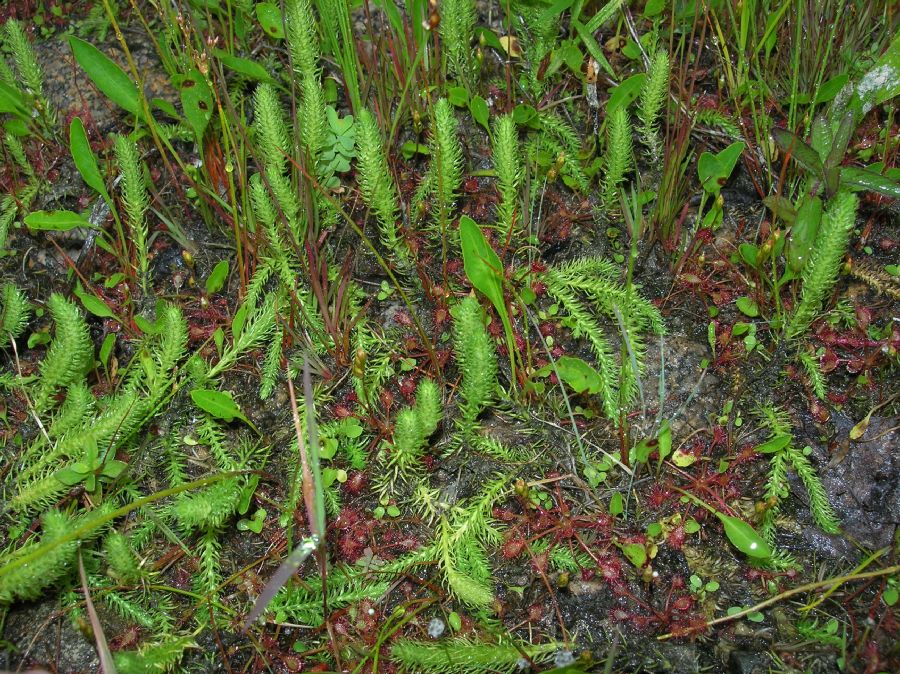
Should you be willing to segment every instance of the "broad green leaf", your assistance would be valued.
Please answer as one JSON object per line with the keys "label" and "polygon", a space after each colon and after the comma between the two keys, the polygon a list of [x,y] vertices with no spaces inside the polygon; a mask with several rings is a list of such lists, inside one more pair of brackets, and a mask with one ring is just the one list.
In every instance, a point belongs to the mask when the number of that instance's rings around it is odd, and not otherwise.
{"label": "broad green leaf", "polygon": [[213,269],[206,281],[205,286],[207,293],[212,294],[216,293],[223,287],[229,272],[229,264],[228,260],[220,260]]}
{"label": "broad green leaf", "polygon": [[85,476],[85,472],[79,472],[71,468],[64,468],[54,473],[54,478],[65,486],[73,486],[78,484],[84,480]]}
{"label": "broad green leaf", "polygon": [[856,88],[855,94],[862,106],[862,113],[866,114],[873,107],[891,99],[900,94],[900,32],[897,32],[888,48],[871,69],[862,78]]}
{"label": "broad green leaf", "polygon": [[623,0],[608,0],[601,9],[596,12],[584,26],[591,34],[595,32],[605,23],[613,17],[624,3]]}
{"label": "broad green leaf", "polygon": [[611,90],[611,94],[607,104],[607,116],[620,107],[628,107],[638,96],[647,78],[646,72],[633,75]]}
{"label": "broad green leaf", "polygon": [[900,183],[886,176],[881,175],[869,169],[852,167],[842,167],[840,180],[841,184],[848,187],[853,191],[872,191],[894,199],[900,199]]}
{"label": "broad green leaf", "polygon": [[598,64],[613,78],[617,78],[617,76],[603,53],[602,49],[590,30],[586,28],[584,24],[577,20],[572,22],[579,36],[584,43],[587,50]]}
{"label": "broad green leaf", "polygon": [[[501,52],[505,52],[505,47],[494,31],[487,28],[478,26],[474,31],[476,40],[488,47],[495,49]],[[385,4],[390,4],[393,0],[386,0]]]}
{"label": "broad green leaf", "polygon": [[592,394],[598,393],[601,389],[602,381],[598,372],[588,363],[580,358],[564,355],[556,360],[556,369],[561,380],[568,384],[575,392],[580,393],[586,392]]}
{"label": "broad green leaf", "polygon": [[473,287],[485,295],[493,305],[504,326],[511,367],[514,374],[515,346],[511,322],[504,299],[503,286],[503,265],[496,253],[489,245],[478,225],[469,216],[462,216],[459,225],[461,246],[465,272]]}
{"label": "broad green leaf", "polygon": [[101,474],[104,476],[114,480],[127,468],[128,463],[114,459],[109,459],[104,465]]}
{"label": "broad green leaf", "polygon": [[490,131],[489,126],[489,110],[487,102],[480,96],[476,95],[469,100],[469,110],[474,120],[488,131]]}
{"label": "broad green leaf", "polygon": [[702,153],[698,161],[698,176],[706,192],[717,194],[725,184],[736,166],[744,147],[743,142],[735,142],[727,147],[717,154],[706,152]]}
{"label": "broad green leaf", "polygon": [[667,0],[648,0],[643,11],[643,15],[648,18],[651,18],[658,15],[666,8]]}
{"label": "broad green leaf", "polygon": [[849,80],[849,75],[845,72],[833,77],[821,85],[815,99],[816,104],[832,101]]}
{"label": "broad green leaf", "polygon": [[783,449],[791,443],[792,439],[792,435],[779,435],[770,439],[764,443],[756,447],[754,451],[761,453],[775,453]]}
{"label": "broad green leaf", "polygon": [[512,113],[514,122],[518,125],[527,125],[534,121],[537,115],[537,112],[534,107],[525,103],[520,103],[514,108]]}
{"label": "broad green leaf", "polygon": [[759,250],[757,246],[749,243],[742,243],[738,248],[739,255],[749,266],[756,268],[758,264],[758,258]]}
{"label": "broad green leaf", "polygon": [[663,420],[658,436],[658,466],[660,466],[671,453],[672,449],[672,431],[668,420]]}
{"label": "broad green leaf", "polygon": [[192,399],[197,406],[214,417],[229,422],[238,419],[253,427],[252,423],[245,416],[229,394],[215,390],[205,389],[193,389],[190,394]]}
{"label": "broad green leaf", "polygon": [[811,254],[812,247],[817,235],[822,216],[823,205],[820,198],[805,195],[798,208],[795,219],[790,231],[790,235],[786,253],[789,266],[795,273],[799,273],[805,266]]}
{"label": "broad green leaf", "polygon": [[115,318],[115,315],[111,308],[101,299],[94,295],[84,291],[79,281],[74,290],[74,293],[78,298],[88,312],[95,316],[102,318]]}
{"label": "broad green leaf", "polygon": [[849,435],[850,440],[856,441],[860,439],[866,432],[870,423],[872,413],[871,409],[868,414],[850,430]]}
{"label": "broad green leaf", "polygon": [[819,114],[815,118],[812,125],[810,139],[810,146],[814,149],[821,161],[824,161],[830,152],[833,140],[832,129],[827,117],[823,114]]}
{"label": "broad green leaf", "polygon": [[717,157],[727,175],[730,176],[738,162],[745,147],[744,142],[734,142],[718,153]]}
{"label": "broad green leaf", "polygon": [[98,358],[101,365],[105,368],[109,367],[108,366],[109,359],[115,345],[116,339],[116,333],[111,332],[106,335],[98,353]]}
{"label": "broad green leaf", "polygon": [[645,564],[647,560],[647,554],[645,546],[639,543],[629,543],[619,546],[625,556],[636,568],[641,569]]}
{"label": "broad green leaf", "polygon": [[158,98],[153,98],[150,102],[151,107],[159,110],[170,118],[180,120],[181,117],[172,103],[166,100]]}
{"label": "broad green leaf", "polygon": [[271,37],[282,40],[285,36],[284,32],[282,15],[280,10],[278,4],[271,2],[261,2],[256,4],[255,10],[257,18],[264,31]]}
{"label": "broad green leaf", "polygon": [[691,452],[685,452],[681,449],[677,449],[672,456],[672,463],[681,468],[685,468],[693,464],[697,461],[696,455]]}
{"label": "broad green leaf", "polygon": [[748,556],[757,559],[769,559],[773,552],[767,542],[748,524],[740,519],[726,515],[718,511],[714,511],[716,515],[723,524],[726,535],[731,543],[739,550]]}
{"label": "broad green leaf", "polygon": [[237,73],[258,81],[269,82],[275,81],[266,69],[259,62],[244,58],[235,56],[223,50],[216,49],[214,54],[221,62],[227,68]]}
{"label": "broad green leaf", "polygon": [[796,210],[790,200],[780,195],[769,195],[763,199],[763,203],[779,218],[789,224],[794,222],[797,214]]}
{"label": "broad green leaf", "polygon": [[615,516],[621,515],[624,511],[624,504],[622,494],[619,492],[614,492],[610,499],[609,510],[610,515]]}
{"label": "broad green leaf", "polygon": [[23,98],[18,90],[4,82],[0,82],[0,113],[11,113],[24,117],[28,117],[28,109]]}
{"label": "broad green leaf", "polygon": [[91,44],[73,36],[69,36],[68,40],[76,59],[89,77],[103,94],[119,106],[128,112],[138,117],[143,118],[139,89],[126,73],[112,60]]}
{"label": "broad green leaf", "polygon": [[469,100],[469,95],[468,90],[464,87],[459,86],[449,87],[447,98],[452,105],[456,107],[462,107],[466,106]]}
{"label": "broad green leaf", "polygon": [[736,306],[743,314],[749,317],[754,318],[759,316],[759,309],[757,303],[749,297],[743,296],[736,299]]}
{"label": "broad green leaf", "polygon": [[838,166],[844,158],[850,139],[855,128],[854,115],[852,109],[847,109],[841,116],[835,133],[833,137],[830,151],[823,161],[823,165],[827,168],[832,168]]}
{"label": "broad green leaf", "polygon": [[213,96],[206,79],[196,68],[192,68],[188,73],[174,78],[175,83],[179,90],[181,102],[185,117],[194,133],[196,141],[200,144],[213,111]]}
{"label": "broad green leaf", "polygon": [[70,151],[74,162],[85,183],[103,197],[107,204],[111,201],[97,163],[86,134],[82,120],[77,116],[72,119],[69,131]]}
{"label": "broad green leaf", "polygon": [[30,214],[23,219],[24,223],[32,230],[51,231],[67,231],[77,228],[92,228],[91,223],[83,216],[77,213],[66,210],[59,210],[55,211],[36,211]]}
{"label": "broad green leaf", "polygon": [[784,152],[789,152],[792,158],[802,165],[806,170],[811,172],[816,177],[821,177],[823,174],[823,163],[818,154],[815,150],[794,134],[784,129],[774,128],[772,132],[774,140]]}

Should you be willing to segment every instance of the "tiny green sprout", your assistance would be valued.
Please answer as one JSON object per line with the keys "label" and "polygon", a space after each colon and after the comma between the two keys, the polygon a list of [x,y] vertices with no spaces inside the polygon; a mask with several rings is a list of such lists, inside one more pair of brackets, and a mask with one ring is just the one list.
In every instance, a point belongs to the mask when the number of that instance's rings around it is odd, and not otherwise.
{"label": "tiny green sprout", "polygon": [[265,509],[258,509],[254,514],[252,519],[242,519],[237,522],[237,529],[240,531],[251,531],[259,535],[262,531],[267,513]]}
{"label": "tiny green sprout", "polygon": [[456,632],[462,629],[462,622],[461,618],[457,612],[454,611],[449,613],[447,622],[453,631]]}

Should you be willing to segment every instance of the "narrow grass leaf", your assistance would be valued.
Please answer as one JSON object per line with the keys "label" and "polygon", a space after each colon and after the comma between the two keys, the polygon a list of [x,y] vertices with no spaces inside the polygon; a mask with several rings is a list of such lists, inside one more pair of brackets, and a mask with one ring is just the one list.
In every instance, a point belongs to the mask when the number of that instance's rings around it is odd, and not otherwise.
{"label": "narrow grass leaf", "polygon": [[91,598],[85,570],[80,549],[78,555],[79,574],[89,619],[96,643],[100,661],[101,671],[105,674],[119,674],[114,662],[112,654],[110,650],[97,613]]}

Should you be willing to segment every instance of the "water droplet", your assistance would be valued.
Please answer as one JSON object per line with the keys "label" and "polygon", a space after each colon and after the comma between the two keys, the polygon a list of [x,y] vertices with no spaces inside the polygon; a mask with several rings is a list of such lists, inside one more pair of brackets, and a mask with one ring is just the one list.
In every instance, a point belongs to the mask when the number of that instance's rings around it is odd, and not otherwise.
{"label": "water droplet", "polygon": [[428,625],[427,632],[430,637],[436,639],[440,637],[444,633],[446,626],[443,620],[439,616],[431,619]]}

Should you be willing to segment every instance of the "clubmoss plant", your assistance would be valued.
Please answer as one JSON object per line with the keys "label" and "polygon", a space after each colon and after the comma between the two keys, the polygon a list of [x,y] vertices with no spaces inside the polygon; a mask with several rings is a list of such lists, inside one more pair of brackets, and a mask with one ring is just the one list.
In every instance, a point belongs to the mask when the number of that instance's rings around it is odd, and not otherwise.
{"label": "clubmoss plant", "polygon": [[[568,122],[552,111],[542,111],[539,115],[540,131],[525,145],[531,161],[535,162],[541,153],[556,158],[552,168],[548,172],[548,177],[551,172],[560,174],[565,184],[572,189],[585,194],[590,190],[590,182],[579,160],[582,144],[579,136]],[[540,191],[534,191],[535,197]]]}
{"label": "clubmoss plant", "polygon": [[459,392],[461,400],[459,407],[461,416],[456,423],[463,437],[470,437],[475,429],[477,417],[492,403],[496,396],[498,366],[494,345],[484,325],[485,315],[477,299],[473,296],[467,296],[451,310],[454,321],[453,327],[455,355],[462,377]]}
{"label": "clubmoss plant", "polygon": [[616,319],[616,312],[628,317],[629,329],[622,336],[629,341],[625,350],[628,360],[633,353],[638,368],[642,369],[645,350],[641,333],[649,331],[655,334],[664,334],[665,328],[661,315],[656,307],[637,293],[634,287],[630,289],[618,283],[619,270],[611,263],[601,258],[592,257],[575,260],[550,268],[540,276],[546,284],[549,295],[557,301],[566,316],[574,337],[587,339],[598,364],[601,377],[600,396],[604,412],[610,420],[619,421],[621,406],[630,404],[636,396],[636,374],[624,377],[620,376],[620,368],[630,368],[630,362],[621,366],[616,358],[614,349],[605,335],[596,314]]}
{"label": "clubmoss plant", "polygon": [[487,484],[479,495],[452,508],[448,514],[442,516],[433,550],[448,588],[461,601],[470,607],[484,611],[489,610],[493,603],[492,574],[486,551],[486,545],[497,544],[501,539],[501,535],[493,525],[491,514],[493,506],[509,489],[508,476],[498,475]]}
{"label": "clubmoss plant", "polygon": [[455,637],[445,641],[431,642],[403,639],[395,641],[391,648],[391,657],[399,666],[401,672],[424,674],[486,674],[496,672],[511,674],[522,669],[522,663],[530,661],[540,665],[550,663],[562,646],[557,643],[540,644],[518,643],[507,640],[491,643],[476,641],[468,637]]}
{"label": "clubmoss plant", "polygon": [[416,473],[427,440],[435,432],[443,414],[439,388],[434,381],[425,378],[417,388],[415,404],[400,411],[396,417],[391,450],[384,461],[384,470],[378,480],[382,493],[393,491],[397,481],[407,479]]}
{"label": "clubmoss plant", "polygon": [[86,322],[77,307],[58,294],[53,294],[48,301],[47,305],[54,320],[56,332],[50,347],[40,367],[40,376],[32,397],[32,403],[39,414],[47,410],[51,403],[51,398],[58,390],[78,381],[93,362],[93,347]]}
{"label": "clubmoss plant", "polygon": [[126,535],[116,532],[111,532],[104,541],[104,550],[108,567],[108,573],[113,579],[125,584],[132,585],[137,583],[143,575],[138,559]]}
{"label": "clubmoss plant", "polygon": [[170,671],[181,661],[186,650],[198,647],[192,636],[180,636],[176,637],[170,637],[162,641],[145,643],[138,650],[130,651],[118,651],[113,654],[116,667],[123,674],[151,674]]}
{"label": "clubmoss plant", "polygon": [[495,120],[492,150],[492,155],[498,182],[498,189],[501,199],[497,208],[496,219],[497,226],[505,233],[509,233],[514,230],[519,198],[519,191],[522,175],[521,159],[519,149],[517,128],[511,115],[504,115]]}
{"label": "clubmoss plant", "polygon": [[604,160],[603,195],[603,204],[607,212],[618,212],[618,188],[633,165],[632,129],[625,106],[619,106],[610,114],[607,127],[606,147]]}
{"label": "clubmoss plant", "polygon": [[55,109],[48,102],[43,91],[44,74],[33,48],[20,22],[14,19],[10,19],[3,25],[3,36],[4,42],[11,52],[18,78],[11,80],[6,80],[12,74],[7,67],[0,74],[0,78],[11,86],[22,84],[32,98],[35,108],[45,122],[46,130],[51,131],[56,127],[56,116]]}
{"label": "clubmoss plant", "polygon": [[802,283],[800,300],[785,329],[786,336],[790,339],[795,339],[803,335],[821,308],[822,304],[835,285],[840,270],[841,262],[849,244],[849,238],[855,224],[858,199],[851,191],[841,191],[833,197],[823,217],[810,258],[801,275]]}
{"label": "clubmoss plant", "polygon": [[[17,206],[18,212],[27,213],[31,204],[43,187],[47,184],[45,180],[37,174],[27,157],[22,142],[8,131],[4,136],[4,144],[16,168],[21,171],[25,178],[25,184],[15,191],[15,199],[12,203]],[[8,204],[3,212],[5,217],[10,212]],[[17,211],[12,209],[13,218]]]}
{"label": "clubmoss plant", "polygon": [[[790,467],[796,472],[808,494],[810,512],[814,522],[823,531],[830,534],[840,534],[840,522],[828,499],[825,489],[812,464],[804,451],[794,447],[789,418],[785,412],[767,403],[760,407],[758,413],[764,424],[772,433],[770,440],[782,438],[788,441],[782,447],[772,452],[769,465],[769,473],[764,494],[766,506],[759,532],[770,544],[774,544],[775,540],[777,519],[784,501],[790,493],[787,477],[787,472]],[[776,566],[794,566],[793,558],[783,552],[772,557],[772,564]]]}
{"label": "clubmoss plant", "polygon": [[327,126],[325,97],[321,82],[320,50],[316,29],[317,24],[309,0],[288,0],[285,4],[285,12],[286,36],[294,70],[300,81],[300,110],[299,119],[302,144],[311,162],[310,166],[314,168],[325,143]]}
{"label": "clubmoss plant", "polygon": [[29,542],[13,552],[0,556],[0,566],[4,566],[36,551],[40,546],[44,546],[45,552],[25,564],[21,564],[0,576],[0,604],[7,604],[16,600],[34,600],[39,598],[47,588],[53,587],[71,573],[75,565],[75,559],[81,541],[88,542],[103,532],[101,525],[89,529],[85,536],[67,541],[57,545],[51,545],[57,540],[62,538],[74,529],[94,521],[101,521],[104,515],[112,510],[112,506],[104,505],[91,512],[73,517],[57,510],[49,510],[41,520],[42,534],[40,542]]}
{"label": "clubmoss plant", "polygon": [[441,234],[442,245],[446,248],[449,226],[462,183],[464,164],[464,158],[461,144],[457,132],[457,123],[452,106],[447,99],[442,98],[437,101],[434,107],[434,120],[429,146],[432,159],[426,174],[420,184],[413,201],[414,211],[420,209],[428,196],[433,198],[432,214]]}
{"label": "clubmoss plant", "polygon": [[30,306],[23,292],[15,284],[7,283],[0,288],[0,348],[7,346],[11,340],[18,338],[25,331],[30,315]]}
{"label": "clubmoss plant", "polygon": [[516,27],[515,31],[521,45],[527,67],[523,68],[520,80],[523,87],[537,100],[543,96],[549,80],[542,76],[541,64],[550,54],[558,42],[561,25],[561,12],[547,11],[547,6],[519,0],[508,5],[505,3],[500,6],[505,10],[512,10],[506,20]]}
{"label": "clubmoss plant", "polygon": [[384,149],[383,141],[374,115],[367,109],[362,109],[358,117],[358,147],[359,189],[365,203],[376,215],[381,241],[387,250],[394,255],[401,266],[408,266],[410,259],[409,250],[398,229],[399,213],[399,193],[393,180]]}
{"label": "clubmoss plant", "polygon": [[659,122],[660,114],[664,109],[668,94],[670,73],[670,63],[667,51],[660,47],[655,54],[650,65],[647,78],[641,90],[637,115],[641,123],[640,130],[640,135],[643,142],[648,151],[650,161],[654,164],[658,162],[661,156],[661,143],[659,135]]}
{"label": "clubmoss plant", "polygon": [[149,266],[148,229],[146,219],[146,213],[149,206],[149,199],[137,145],[129,138],[119,135],[115,141],[115,152],[119,165],[122,178],[124,209],[137,265],[137,277],[143,290],[147,292]]}
{"label": "clubmoss plant", "polygon": [[452,74],[457,80],[471,90],[475,84],[477,69],[472,43],[476,19],[476,9],[475,0],[445,0],[441,5],[441,19],[439,27],[448,72]]}

